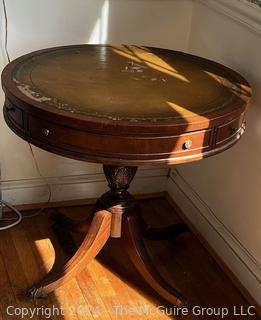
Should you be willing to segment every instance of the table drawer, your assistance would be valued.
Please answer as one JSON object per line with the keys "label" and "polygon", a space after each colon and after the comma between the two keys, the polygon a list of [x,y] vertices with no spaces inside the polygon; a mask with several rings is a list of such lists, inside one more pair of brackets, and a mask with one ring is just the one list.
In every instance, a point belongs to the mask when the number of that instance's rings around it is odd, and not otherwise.
{"label": "table drawer", "polygon": [[52,145],[56,147],[78,152],[99,155],[116,158],[128,158],[132,159],[152,157],[158,158],[164,157],[166,158],[180,156],[188,154],[200,153],[210,148],[211,134],[213,130],[210,129],[191,132],[181,135],[176,135],[163,137],[119,136],[97,134],[67,127],[35,117],[29,116],[29,132],[31,137],[48,145]]}
{"label": "table drawer", "polygon": [[232,140],[236,134],[237,134],[241,127],[244,121],[245,117],[245,115],[243,114],[238,117],[222,125],[217,128],[216,143],[217,145],[225,142],[229,142],[229,140]]}
{"label": "table drawer", "polygon": [[74,134],[78,132],[75,129],[75,133],[71,128],[67,128],[55,123],[36,117],[29,115],[28,116],[28,127],[30,136],[34,139],[45,142],[46,143],[52,145],[66,144],[69,141],[73,142],[74,141],[76,145],[77,143],[77,136]]}
{"label": "table drawer", "polygon": [[172,153],[177,153],[181,154],[191,152],[200,151],[210,147],[211,135],[212,130],[210,129],[206,129],[208,130],[204,130],[193,132],[189,132],[189,133],[178,136],[175,145],[172,150]]}
{"label": "table drawer", "polygon": [[5,111],[9,120],[17,127],[21,128],[22,130],[24,127],[24,115],[22,110],[18,107],[13,104],[7,99],[6,98],[5,105]]}

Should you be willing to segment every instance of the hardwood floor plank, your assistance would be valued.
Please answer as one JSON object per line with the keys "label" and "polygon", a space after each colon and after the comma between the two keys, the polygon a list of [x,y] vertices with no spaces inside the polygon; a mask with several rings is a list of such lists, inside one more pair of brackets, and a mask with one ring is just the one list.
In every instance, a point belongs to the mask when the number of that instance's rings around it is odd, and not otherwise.
{"label": "hardwood floor plank", "polygon": [[[35,260],[34,269],[31,270],[33,276],[29,280],[29,286],[31,286],[38,282],[42,278],[43,278],[51,268],[53,264],[55,256],[53,245],[50,241],[51,237],[53,241],[53,234],[50,228],[50,224],[48,220],[44,213],[32,219],[25,219],[22,223],[24,231],[24,235],[27,240],[30,246],[27,250],[31,250],[31,253]],[[55,294],[50,294],[47,298],[43,299],[38,299],[34,300],[34,304],[38,307],[43,307],[47,310],[53,308],[54,310],[52,315],[52,319],[59,320],[65,319],[64,318],[61,313],[60,306],[60,302],[56,298]],[[61,247],[60,249],[61,253],[62,251]],[[30,272],[29,275],[30,278]]]}
{"label": "hardwood floor plank", "polygon": [[79,286],[86,301],[88,305],[94,319],[110,320],[112,319],[109,310],[107,310],[106,306],[103,301],[96,287],[92,277],[91,276],[86,267],[86,269],[81,272],[76,278]]}
{"label": "hardwood floor plank", "polygon": [[109,313],[112,320],[116,320],[119,319],[114,311],[115,310],[115,306],[119,305],[119,302],[118,295],[115,291],[110,282],[102,266],[98,261],[94,260],[89,265],[87,269],[94,282],[95,287],[99,294],[105,306]]}
{"label": "hardwood floor plank", "polygon": [[[8,312],[7,308],[11,306],[15,306],[16,302],[14,294],[12,289],[11,286],[10,280],[3,261],[2,253],[0,250],[0,293],[1,291],[0,300],[0,313],[2,317],[2,319],[7,320],[5,319],[10,319],[10,317],[7,312]],[[1,241],[1,234],[0,236],[0,243]]]}
{"label": "hardwood floor plank", "polygon": [[76,280],[77,279],[73,279],[55,291],[56,293],[56,297],[59,301],[59,302],[63,307],[64,311],[64,319],[67,320],[71,319],[74,320],[78,319],[81,320],[87,319],[90,320],[94,319],[88,305]]}
{"label": "hardwood floor plank", "polygon": [[27,237],[28,233],[28,229],[24,231],[24,226],[23,224],[19,224],[14,228],[10,230],[10,234],[13,240],[14,245],[16,249],[19,259],[21,262],[22,269],[25,276],[30,287],[38,279],[39,275],[38,267],[37,266],[31,246],[30,241]]}
{"label": "hardwood floor plank", "polygon": [[[152,289],[148,286],[135,269],[128,257],[124,251],[120,242],[118,239],[111,239],[108,244],[104,249],[98,256],[98,260],[104,267],[106,271],[111,273],[113,277],[118,278],[121,282],[122,288],[119,287],[116,292],[121,292],[127,290],[130,297],[131,301],[135,302],[136,308],[139,311],[143,311],[155,310],[156,306],[163,302],[153,293]],[[161,318],[165,319],[165,316],[160,314],[161,315],[147,315],[146,319],[150,319]],[[120,251],[120,255],[114,254]],[[143,312],[140,316],[144,316]]]}
{"label": "hardwood floor plank", "polygon": [[[34,301],[31,300],[26,297],[25,293],[28,287],[28,282],[23,270],[22,264],[15,246],[11,235],[9,230],[8,230],[1,233],[0,249],[3,259],[5,267],[15,299],[12,305],[19,309],[26,308],[29,312],[22,319],[31,319],[31,314],[30,316],[29,310],[33,310],[35,307]],[[40,314],[36,319],[45,319]]]}
{"label": "hardwood floor plank", "polygon": [[[58,289],[46,299],[32,301],[24,296],[25,289],[39,280],[52,268],[56,253],[58,262],[63,263],[81,242],[82,237],[78,235],[73,237],[77,246],[73,249],[66,241],[62,243],[58,240],[51,227],[52,221],[49,217],[51,213],[47,212],[31,219],[26,219],[18,226],[10,230],[0,233],[0,320],[11,319],[6,313],[7,306],[50,309],[54,307],[64,311],[64,314],[54,314],[51,319],[60,320],[91,320],[148,319],[155,320],[178,319],[195,320],[199,319],[210,320],[214,318],[206,315],[201,317],[191,314],[187,316],[177,317],[170,315],[171,311],[166,303],[162,301],[144,281],[135,270],[129,260],[119,240],[111,238],[108,243],[95,259],[74,279]],[[187,232],[174,240],[155,241],[149,240],[145,242],[153,261],[164,278],[188,297],[196,304],[203,306],[216,306],[232,308],[234,306],[249,306],[247,302],[196,238],[191,232]],[[154,227],[161,227],[181,221],[168,202],[162,198],[140,200],[142,212],[146,221]],[[62,212],[73,218],[82,219],[92,210],[92,206],[85,206],[61,208]],[[162,306],[166,312],[157,312],[157,306]],[[234,320],[234,315],[228,315],[226,320]],[[41,314],[32,319],[45,319]],[[236,319],[247,319],[243,316]],[[260,318],[256,317],[250,317],[254,320]],[[75,312],[78,308],[79,313]]]}
{"label": "hardwood floor plank", "polygon": [[141,313],[140,312],[139,307],[137,303],[133,301],[129,291],[129,285],[127,284],[122,280],[114,273],[108,269],[109,268],[104,267],[104,272],[108,280],[115,291],[117,293],[122,293],[117,295],[118,297],[117,302],[118,300],[118,304],[114,310],[120,316],[124,316],[135,317],[135,319],[144,319],[148,318]]}

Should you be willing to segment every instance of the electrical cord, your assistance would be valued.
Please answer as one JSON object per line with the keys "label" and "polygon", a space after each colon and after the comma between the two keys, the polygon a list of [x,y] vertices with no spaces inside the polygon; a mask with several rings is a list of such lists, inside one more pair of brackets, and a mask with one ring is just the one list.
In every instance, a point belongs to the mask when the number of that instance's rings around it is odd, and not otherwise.
{"label": "electrical cord", "polygon": [[5,38],[4,45],[5,51],[7,58],[7,59],[10,64],[10,58],[8,50],[8,20],[6,6],[5,0],[2,0],[4,14],[5,24]]}
{"label": "electrical cord", "polygon": [[[1,231],[6,230],[15,226],[21,222],[22,218],[23,218],[21,213],[13,206],[7,202],[6,202],[3,200],[1,200],[1,203],[5,205],[5,206],[9,208],[14,212],[15,212],[18,218],[14,220],[16,220],[16,221],[6,226],[2,226],[0,229]],[[1,218],[0,221],[2,220]]]}
{"label": "electrical cord", "polygon": [[[34,161],[35,167],[39,175],[45,183],[48,189],[48,198],[43,207],[33,214],[29,215],[22,215],[21,212],[9,203],[3,200],[0,200],[0,205],[3,205],[7,207],[13,211],[17,216],[17,218],[0,218],[0,221],[16,221],[8,225],[1,227],[0,226],[0,231],[6,230],[15,226],[21,222],[23,218],[29,218],[34,217],[38,215],[43,212],[43,211],[49,203],[50,203],[52,194],[51,191],[51,187],[46,178],[42,175],[36,159],[33,151],[32,144],[28,143],[31,154]],[[5,33],[4,48],[8,62],[9,64],[11,61],[10,56],[8,50],[8,19],[5,0],[2,0],[4,14],[5,24]]]}

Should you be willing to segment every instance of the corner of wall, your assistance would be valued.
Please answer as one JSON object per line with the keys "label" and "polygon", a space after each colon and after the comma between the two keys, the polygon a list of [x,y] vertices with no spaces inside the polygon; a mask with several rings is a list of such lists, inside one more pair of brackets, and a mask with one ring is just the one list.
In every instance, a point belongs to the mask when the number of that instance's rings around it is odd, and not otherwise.
{"label": "corner of wall", "polygon": [[167,183],[167,192],[181,210],[185,217],[193,226],[202,237],[217,256],[220,257],[226,268],[236,281],[236,284],[241,283],[246,296],[251,298],[257,305],[261,305],[261,267],[259,263],[231,232],[226,227],[217,217],[211,209],[203,200],[200,196],[180,174],[175,168],[171,170]]}

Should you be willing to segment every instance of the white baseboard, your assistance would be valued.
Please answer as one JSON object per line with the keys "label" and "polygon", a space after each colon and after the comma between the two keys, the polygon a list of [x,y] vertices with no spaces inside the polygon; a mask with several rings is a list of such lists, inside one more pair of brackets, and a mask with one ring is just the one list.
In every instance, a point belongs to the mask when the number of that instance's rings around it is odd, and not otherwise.
{"label": "white baseboard", "polygon": [[[97,198],[108,189],[104,174],[100,173],[67,176],[51,177],[46,178],[47,181],[51,188],[51,202],[63,201],[80,199]],[[36,178],[32,179],[24,179],[18,180],[2,181],[2,196],[4,200],[14,205],[41,203],[47,201],[49,193],[48,192],[48,188],[45,183],[41,178]],[[147,168],[139,170],[131,186],[130,191],[137,194],[142,194],[158,192],[162,192],[166,190],[166,185],[168,172],[168,168]]]}
{"label": "white baseboard", "polygon": [[167,182],[167,191],[172,198],[192,224],[208,243],[216,253],[238,279],[243,286],[246,289],[259,305],[261,305],[261,265],[227,228],[218,220],[213,212],[177,171],[178,170],[172,169],[170,176]]}

